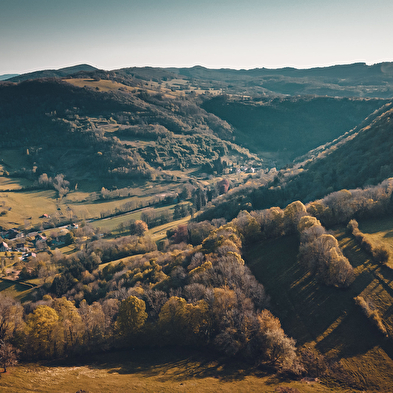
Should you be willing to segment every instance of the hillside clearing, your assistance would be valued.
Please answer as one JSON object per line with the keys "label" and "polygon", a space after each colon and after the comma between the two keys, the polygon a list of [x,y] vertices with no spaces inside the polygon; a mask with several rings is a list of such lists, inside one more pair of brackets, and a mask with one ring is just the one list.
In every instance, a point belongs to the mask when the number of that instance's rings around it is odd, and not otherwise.
{"label": "hillside clearing", "polygon": [[[334,231],[341,247],[355,269],[356,279],[349,289],[342,290],[321,285],[297,263],[298,241],[296,236],[281,238],[256,244],[246,253],[246,260],[251,269],[272,297],[272,310],[280,319],[287,334],[295,338],[299,347],[306,346],[314,347],[326,356],[339,359],[357,386],[368,391],[390,391],[393,380],[393,354],[392,331],[393,323],[392,308],[393,300],[392,273],[388,268],[375,265],[346,232],[342,227]],[[355,304],[353,298],[360,295],[368,299],[379,312],[390,335],[390,339],[385,339],[376,329]]]}

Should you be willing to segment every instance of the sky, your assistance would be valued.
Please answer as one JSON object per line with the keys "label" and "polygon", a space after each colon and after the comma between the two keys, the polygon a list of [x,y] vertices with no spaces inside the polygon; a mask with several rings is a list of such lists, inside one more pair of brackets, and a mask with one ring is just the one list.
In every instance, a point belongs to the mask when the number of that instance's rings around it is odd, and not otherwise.
{"label": "sky", "polygon": [[106,70],[137,66],[178,67],[189,67],[200,65],[210,68],[231,68],[238,69],[296,67],[307,68],[359,62],[370,64],[393,60],[392,32],[393,0],[191,0],[0,0],[0,74],[17,74],[46,69],[56,69],[84,63]]}

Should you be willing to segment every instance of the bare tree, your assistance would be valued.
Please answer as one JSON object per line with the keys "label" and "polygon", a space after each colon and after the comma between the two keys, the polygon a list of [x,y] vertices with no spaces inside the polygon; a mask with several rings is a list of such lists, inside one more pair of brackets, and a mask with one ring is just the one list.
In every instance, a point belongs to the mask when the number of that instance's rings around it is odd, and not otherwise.
{"label": "bare tree", "polygon": [[19,350],[14,347],[10,344],[2,340],[0,340],[0,362],[4,369],[4,373],[7,372],[7,367],[12,366],[17,364],[18,360],[17,361]]}

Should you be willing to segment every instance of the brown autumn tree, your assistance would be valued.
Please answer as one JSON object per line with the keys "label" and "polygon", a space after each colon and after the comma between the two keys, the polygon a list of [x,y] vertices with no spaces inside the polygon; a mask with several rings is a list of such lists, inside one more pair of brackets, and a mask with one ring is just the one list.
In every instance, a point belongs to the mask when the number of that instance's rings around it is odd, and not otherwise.
{"label": "brown autumn tree", "polygon": [[139,237],[143,236],[144,234],[148,229],[148,225],[144,221],[140,220],[136,220],[130,224],[130,231],[131,235],[135,235]]}
{"label": "brown autumn tree", "polygon": [[12,366],[17,364],[18,360],[18,353],[21,352],[10,344],[2,340],[0,340],[0,363],[4,369],[4,373],[8,372],[7,371],[7,367]]}

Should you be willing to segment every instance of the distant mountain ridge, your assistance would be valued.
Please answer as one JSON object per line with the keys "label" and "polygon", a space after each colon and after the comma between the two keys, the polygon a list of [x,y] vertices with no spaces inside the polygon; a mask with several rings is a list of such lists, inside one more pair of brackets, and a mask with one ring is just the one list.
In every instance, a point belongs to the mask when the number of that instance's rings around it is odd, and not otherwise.
{"label": "distant mountain ridge", "polygon": [[11,78],[16,77],[19,75],[17,74],[2,74],[4,75],[0,75],[0,81],[2,81],[7,80]]}
{"label": "distant mountain ridge", "polygon": [[7,78],[7,81],[12,82],[19,82],[32,79],[47,78],[60,78],[64,77],[83,71],[98,71],[98,69],[94,67],[87,64],[82,64],[74,66],[67,67],[56,70],[51,70],[51,69],[39,71],[13,76],[11,74],[10,78]]}
{"label": "distant mountain ridge", "polygon": [[227,84],[227,92],[232,94],[231,86],[242,87],[246,93],[252,86],[254,91],[268,95],[272,94],[287,95],[318,95],[323,96],[393,98],[393,62],[386,62],[368,66],[364,63],[358,63],[325,67],[320,67],[308,69],[284,68],[277,69],[259,68],[248,70],[218,69],[209,69],[199,66],[190,68],[168,69],[177,74],[198,80],[216,80]]}
{"label": "distant mountain ridge", "polygon": [[133,77],[147,81],[151,80],[164,81],[178,78],[196,82],[202,86],[208,87],[213,84],[220,87],[225,94],[261,95],[268,96],[274,95],[283,96],[311,95],[339,97],[393,98],[393,62],[384,62],[371,65],[359,63],[302,69],[288,67],[275,69],[263,68],[258,68],[247,70],[223,69],[211,69],[200,66],[186,68],[132,67],[108,71],[100,70],[87,64],[83,64],[54,70],[44,70],[15,76],[6,79],[11,82],[18,82],[31,79],[46,78],[63,78],[79,73],[86,73],[93,76],[96,71],[101,79],[103,75],[115,75],[123,78]]}

